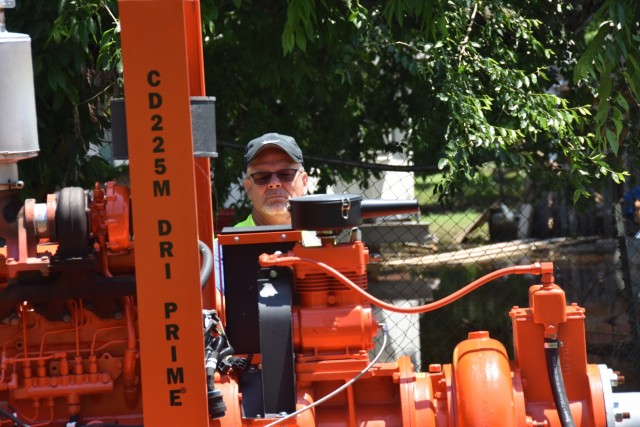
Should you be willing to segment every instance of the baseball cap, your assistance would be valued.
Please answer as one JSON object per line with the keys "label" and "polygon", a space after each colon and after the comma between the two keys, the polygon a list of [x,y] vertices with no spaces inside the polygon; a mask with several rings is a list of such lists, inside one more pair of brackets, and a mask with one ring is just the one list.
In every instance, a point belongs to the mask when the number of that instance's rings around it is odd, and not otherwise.
{"label": "baseball cap", "polygon": [[303,158],[301,150],[293,137],[276,133],[268,133],[248,142],[245,153],[246,167],[250,164],[262,149],[269,146],[274,146],[279,148],[287,154],[293,160],[298,163],[303,163]]}

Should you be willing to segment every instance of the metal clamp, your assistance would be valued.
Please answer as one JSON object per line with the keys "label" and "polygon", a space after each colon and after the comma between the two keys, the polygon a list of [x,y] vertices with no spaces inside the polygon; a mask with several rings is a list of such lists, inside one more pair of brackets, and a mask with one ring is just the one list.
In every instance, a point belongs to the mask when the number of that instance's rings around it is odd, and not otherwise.
{"label": "metal clamp", "polygon": [[342,198],[341,203],[342,203],[341,208],[341,212],[343,219],[348,219],[350,208],[351,210],[351,201],[347,198]]}
{"label": "metal clamp", "polygon": [[563,343],[560,341],[548,341],[544,343],[544,348],[554,349],[555,348],[559,348],[563,346]]}

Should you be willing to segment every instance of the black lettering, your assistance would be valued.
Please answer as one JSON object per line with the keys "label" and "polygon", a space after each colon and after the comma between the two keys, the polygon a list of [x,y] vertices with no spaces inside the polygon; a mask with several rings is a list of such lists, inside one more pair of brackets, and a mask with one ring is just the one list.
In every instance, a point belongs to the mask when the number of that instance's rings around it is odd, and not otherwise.
{"label": "black lettering", "polygon": [[159,175],[164,175],[162,174],[166,173],[167,168],[165,164],[165,159],[163,158],[155,158],[154,160],[155,170],[154,168],[155,173]]}
{"label": "black lettering", "polygon": [[169,319],[171,316],[171,314],[176,312],[178,308],[178,305],[174,302],[165,302],[164,307],[165,315],[165,319]]}
{"label": "black lettering", "polygon": [[160,79],[160,72],[156,70],[151,70],[147,75],[147,82],[150,86],[155,87],[159,86],[161,82]]}
{"label": "black lettering", "polygon": [[173,390],[169,390],[169,394],[170,406],[182,406],[181,397],[182,390],[180,389],[171,389]]}
{"label": "black lettering", "polygon": [[158,234],[161,236],[165,236],[171,233],[172,229],[171,221],[162,219],[158,221]]}
{"label": "black lettering", "polygon": [[161,94],[154,92],[152,92],[148,94],[149,106],[150,109],[156,109],[161,107],[162,105],[162,98]]}
{"label": "black lettering", "polygon": [[155,114],[151,116],[152,123],[153,122],[154,122],[151,127],[152,132],[153,131],[162,131],[163,127],[162,122],[163,122],[163,118],[160,114]]}
{"label": "black lettering", "polygon": [[176,362],[177,360],[177,347],[173,345],[171,347],[171,360],[172,362]]}
{"label": "black lettering", "polygon": [[165,263],[165,278],[167,279],[171,279],[171,264],[169,263]]}
{"label": "black lettering", "polygon": [[175,340],[179,340],[178,333],[179,329],[179,325],[175,324],[166,324],[165,327],[166,340],[168,341]]}
{"label": "black lettering", "polygon": [[165,151],[164,146],[163,148],[164,142],[164,138],[161,136],[155,136],[152,141],[155,145],[153,148],[153,153],[164,153]]}
{"label": "black lettering", "polygon": [[161,241],[160,243],[159,241],[160,251],[160,256],[161,258],[168,257],[173,257],[172,251],[173,245],[174,244],[170,241]]}
{"label": "black lettering", "polygon": [[170,196],[170,181],[168,180],[161,180],[163,181],[154,180],[153,185],[154,197],[163,196]]}
{"label": "black lettering", "polygon": [[177,367],[179,368],[167,368],[167,384],[175,384],[180,383],[180,384],[184,383],[184,372],[182,367]]}

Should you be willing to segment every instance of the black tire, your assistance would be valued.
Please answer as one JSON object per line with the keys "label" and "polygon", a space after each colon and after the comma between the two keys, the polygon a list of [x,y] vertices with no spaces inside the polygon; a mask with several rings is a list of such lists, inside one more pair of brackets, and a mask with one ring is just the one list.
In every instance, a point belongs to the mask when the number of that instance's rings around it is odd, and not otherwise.
{"label": "black tire", "polygon": [[63,258],[85,258],[89,253],[90,249],[88,227],[87,202],[85,193],[83,189],[78,187],[66,187],[61,190],[58,196],[56,211],[56,227],[59,247],[56,256]]}

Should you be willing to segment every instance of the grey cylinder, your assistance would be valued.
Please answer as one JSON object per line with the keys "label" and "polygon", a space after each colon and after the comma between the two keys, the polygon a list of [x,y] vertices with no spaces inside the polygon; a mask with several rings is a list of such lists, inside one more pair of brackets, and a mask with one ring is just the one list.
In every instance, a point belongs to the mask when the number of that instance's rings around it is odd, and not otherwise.
{"label": "grey cylinder", "polygon": [[23,34],[4,32],[0,32],[0,164],[7,163],[14,163],[22,159],[36,156],[39,151],[32,64],[30,36]]}

